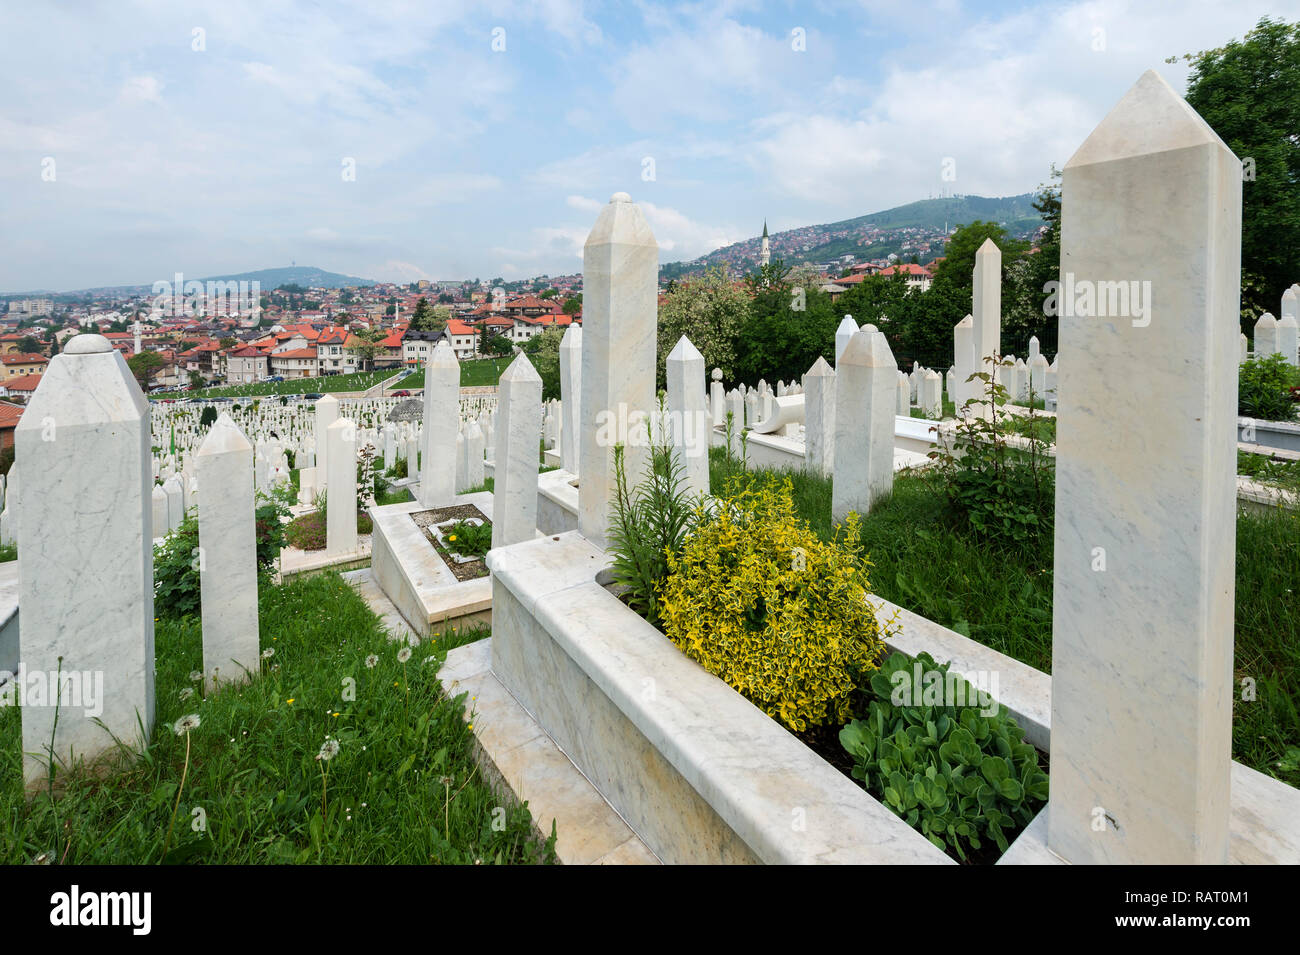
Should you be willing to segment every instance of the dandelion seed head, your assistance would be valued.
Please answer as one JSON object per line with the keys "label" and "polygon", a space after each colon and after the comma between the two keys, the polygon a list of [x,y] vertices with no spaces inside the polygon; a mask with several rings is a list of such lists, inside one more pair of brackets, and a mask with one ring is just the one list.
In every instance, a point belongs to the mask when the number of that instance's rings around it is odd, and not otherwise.
{"label": "dandelion seed head", "polygon": [[177,720],[173,725],[174,732],[180,737],[200,727],[200,714],[189,714]]}

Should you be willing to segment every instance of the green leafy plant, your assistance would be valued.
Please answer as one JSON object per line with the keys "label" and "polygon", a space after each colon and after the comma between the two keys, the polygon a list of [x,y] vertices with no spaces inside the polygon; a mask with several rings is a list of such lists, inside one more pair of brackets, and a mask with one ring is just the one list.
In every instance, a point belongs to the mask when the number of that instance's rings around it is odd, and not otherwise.
{"label": "green leafy plant", "polygon": [[450,550],[464,557],[483,557],[491,547],[492,529],[490,522],[474,525],[460,519],[443,532],[443,538]]}
{"label": "green leafy plant", "polygon": [[385,473],[389,477],[397,479],[407,478],[408,474],[408,461],[404,458],[397,458],[388,468]]}
{"label": "green leafy plant", "polygon": [[[841,746],[856,760],[851,774],[896,814],[938,846],[965,861],[967,849],[980,850],[986,837],[1005,852],[1015,834],[1031,821],[1048,796],[1048,777],[1038,765],[1038,754],[1005,708],[980,695],[971,685],[923,652],[914,660],[895,652],[869,682],[872,698],[864,719],[855,719],[840,731]],[[988,716],[986,702],[996,709]]]}
{"label": "green leafy plant", "polygon": [[657,443],[650,437],[650,423],[646,421],[650,460],[643,478],[634,486],[629,488],[624,445],[615,445],[614,452],[616,485],[609,530],[609,549],[613,557],[611,572],[614,581],[625,589],[623,598],[632,609],[657,627],[660,622],[658,600],[668,569],[669,556],[679,554],[691,522],[695,503],[682,487],[683,465],[666,438]]}
{"label": "green leafy plant", "polygon": [[[155,611],[158,615],[176,618],[198,613],[200,609],[200,549],[197,517],[191,512],[154,550]],[[285,527],[280,518],[288,514],[288,509],[280,500],[264,500],[255,510],[256,555],[259,578],[263,584],[269,581],[279,554],[286,541]]]}
{"label": "green leafy plant", "polygon": [[1293,420],[1295,405],[1289,389],[1300,384],[1295,370],[1280,353],[1253,358],[1241,364],[1239,370],[1238,407],[1239,415],[1262,420]]}
{"label": "green leafy plant", "polygon": [[980,538],[988,542],[1021,546],[1034,544],[1052,533],[1055,507],[1054,460],[1047,452],[1048,429],[1033,409],[1034,396],[1031,391],[1028,415],[1014,415],[1004,410],[1010,396],[991,372],[976,372],[967,380],[983,382],[983,396],[966,400],[953,432],[928,456],[937,460],[952,511]]}
{"label": "green leafy plant", "polygon": [[790,479],[751,481],[742,478],[729,485],[719,500],[700,503],[681,553],[670,556],[660,606],[665,634],[686,654],[793,732],[842,723],[851,716],[857,690],[882,653],[881,627],[867,598],[869,561],[861,550],[859,517],[852,513],[831,540],[821,540],[796,512]]}

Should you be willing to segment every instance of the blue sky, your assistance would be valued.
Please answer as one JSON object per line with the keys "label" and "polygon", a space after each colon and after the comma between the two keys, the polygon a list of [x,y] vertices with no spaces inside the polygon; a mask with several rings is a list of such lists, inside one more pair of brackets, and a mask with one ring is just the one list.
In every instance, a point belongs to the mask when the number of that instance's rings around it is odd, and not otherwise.
{"label": "blue sky", "polygon": [[[643,205],[666,261],[690,258],[758,232],[765,217],[773,230],[846,218],[949,191],[986,195],[1024,193],[1049,178],[1145,68],[1155,67],[1181,91],[1188,71],[1163,58],[1219,45],[1246,32],[1263,14],[1300,19],[1300,0],[1046,3],[978,3],[938,0],[773,3],[379,2],[355,4],[225,0],[209,5],[162,2],[7,4],[0,11],[0,89],[0,292],[142,283],[288,265],[291,261],[385,281],[578,272],[583,241],[602,203],[622,189]],[[342,176],[346,159],[355,161],[355,180]],[[956,180],[940,178],[948,158]]]}

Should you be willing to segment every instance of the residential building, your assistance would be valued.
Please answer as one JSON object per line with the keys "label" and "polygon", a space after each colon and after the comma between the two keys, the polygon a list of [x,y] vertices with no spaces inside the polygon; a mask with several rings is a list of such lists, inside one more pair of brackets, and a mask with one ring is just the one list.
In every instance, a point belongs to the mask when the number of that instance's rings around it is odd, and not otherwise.
{"label": "residential building", "polygon": [[233,349],[226,355],[226,380],[228,384],[237,384],[254,383],[269,375],[268,354],[256,347],[249,345]]}
{"label": "residential building", "polygon": [[27,353],[0,354],[0,378],[6,380],[32,374],[42,374],[49,361],[42,355]]}
{"label": "residential building", "polygon": [[318,350],[314,347],[303,348],[274,352],[269,355],[270,371],[272,375],[279,375],[287,379],[293,379],[318,376]]}

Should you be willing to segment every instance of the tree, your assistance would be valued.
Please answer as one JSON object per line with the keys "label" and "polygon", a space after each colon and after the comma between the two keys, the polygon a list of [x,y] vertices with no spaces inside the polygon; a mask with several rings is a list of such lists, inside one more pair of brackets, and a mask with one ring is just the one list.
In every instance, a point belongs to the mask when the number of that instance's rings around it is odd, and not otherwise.
{"label": "tree", "polygon": [[543,300],[547,300],[558,296],[559,290],[552,287],[544,290],[539,294],[539,298]]}
{"label": "tree", "polygon": [[156,352],[143,351],[132,356],[127,361],[128,366],[141,389],[147,391],[149,379],[164,365],[164,361]]}
{"label": "tree", "polygon": [[552,327],[529,339],[522,348],[543,382],[543,400],[557,399],[561,397],[559,366],[559,348],[562,337],[561,329]]}
{"label": "tree", "polygon": [[[1044,314],[1045,286],[1060,279],[1060,243],[1061,203],[1059,183],[1040,184],[1033,206],[1042,215],[1046,227],[1037,241],[1038,252],[1027,253],[1005,268],[1007,281],[1003,288],[1003,321],[1001,343],[1004,354],[1027,355],[1029,337],[1037,336],[1043,354],[1054,355],[1058,347],[1058,319]],[[1052,180],[1059,180],[1062,173],[1054,165],[1051,169]]]}
{"label": "tree", "polygon": [[418,301],[415,309],[411,316],[409,327],[413,330],[425,330],[424,325],[431,317],[431,309],[426,297],[421,297]]}
{"label": "tree", "polygon": [[799,381],[820,355],[834,360],[834,339],[839,313],[828,294],[815,287],[807,288],[790,284],[789,271],[779,259],[746,276],[746,285],[754,291],[748,307],[748,313],[736,342],[736,377],[753,385],[762,378],[770,383]]}
{"label": "tree", "polygon": [[189,372],[188,380],[191,388],[196,390],[202,388],[204,383],[202,376],[198,371],[194,370]]}
{"label": "tree", "polygon": [[684,334],[702,354],[709,372],[715,367],[721,368],[725,379],[733,380],[736,374],[735,363],[738,336],[749,315],[749,296],[731,281],[724,265],[707,270],[700,278],[678,284],[665,298],[658,310],[657,367],[662,378],[666,357]]}
{"label": "tree", "polygon": [[582,309],[582,297],[580,292],[578,295],[567,298],[563,303],[561,309],[564,314],[573,315],[580,313]]}
{"label": "tree", "polygon": [[944,260],[937,268],[934,274],[935,282],[941,278],[950,283],[954,289],[970,291],[973,287],[973,273],[977,251],[986,239],[992,239],[1002,253],[1002,263],[1004,272],[1010,262],[1027,250],[1028,246],[1024,241],[1010,238],[1003,227],[996,223],[977,220],[967,225],[958,227],[947,243]]}
{"label": "tree", "polygon": [[43,350],[43,346],[40,340],[33,336],[29,335],[23,337],[18,343],[18,351],[25,354],[30,354],[41,353]]}
{"label": "tree", "polygon": [[485,332],[486,337],[481,343],[480,348],[481,354],[508,355],[513,349],[513,345],[506,336],[498,334],[489,334]]}
{"label": "tree", "polygon": [[379,343],[385,336],[384,331],[375,329],[361,331],[354,336],[356,340],[352,347],[355,354],[361,362],[362,370],[370,370],[373,366],[374,359],[379,350]]}
{"label": "tree", "polygon": [[1186,99],[1243,162],[1243,192],[1241,258],[1243,268],[1241,314],[1243,330],[1266,310],[1276,314],[1280,297],[1300,273],[1300,131],[1300,26],[1264,17],[1241,41],[1233,39],[1223,47],[1183,56],[1192,65]]}

